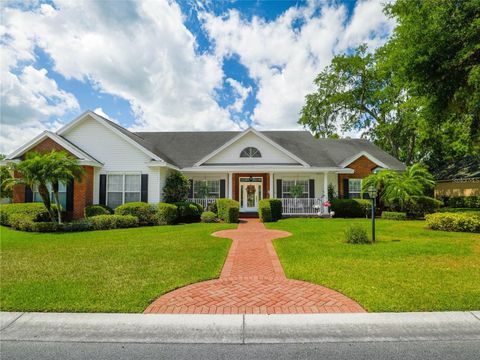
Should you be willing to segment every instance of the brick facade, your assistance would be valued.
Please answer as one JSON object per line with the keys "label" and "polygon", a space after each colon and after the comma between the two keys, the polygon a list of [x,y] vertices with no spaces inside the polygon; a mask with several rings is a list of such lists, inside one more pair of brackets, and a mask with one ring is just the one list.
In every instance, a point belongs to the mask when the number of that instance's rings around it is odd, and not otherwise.
{"label": "brick facade", "polygon": [[232,176],[232,180],[233,185],[232,190],[233,199],[239,201],[239,179],[242,177],[261,177],[263,180],[263,185],[262,198],[269,198],[270,183],[269,182],[270,176],[269,178],[269,173],[234,173]]}
{"label": "brick facade", "polygon": [[340,198],[344,198],[343,179],[359,179],[364,178],[371,174],[374,169],[379,166],[373,162],[365,156],[361,156],[361,157],[351,163],[347,167],[354,170],[354,174],[338,174],[338,195]]}
{"label": "brick facade", "polygon": [[[93,193],[94,171],[93,166],[83,166],[85,173],[81,182],[74,180],[73,205],[73,210],[68,212],[67,213],[67,219],[78,219],[84,216],[84,207],[93,203]],[[69,155],[74,156],[74,155],[50,138],[47,138],[30,150],[42,153],[49,152],[53,150],[60,151],[66,151]],[[13,203],[21,203],[25,202],[25,186],[21,185],[16,185],[13,190]]]}

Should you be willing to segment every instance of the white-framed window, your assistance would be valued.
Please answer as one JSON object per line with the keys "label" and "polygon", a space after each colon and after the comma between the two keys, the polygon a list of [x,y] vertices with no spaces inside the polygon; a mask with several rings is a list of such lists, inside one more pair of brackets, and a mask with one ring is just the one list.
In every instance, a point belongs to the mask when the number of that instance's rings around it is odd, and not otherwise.
{"label": "white-framed window", "polygon": [[220,198],[220,179],[213,179],[211,180],[193,180],[193,198],[204,198],[206,197],[211,198]]}
{"label": "white-framed window", "polygon": [[[309,180],[282,180],[282,198],[293,198],[297,195],[296,197],[301,198],[309,198]],[[295,195],[296,190],[299,192]]]}
{"label": "white-framed window", "polygon": [[245,158],[259,158],[261,157],[261,153],[260,152],[257,148],[253,147],[246,147],[248,148],[243,149],[240,154],[240,157]]}
{"label": "white-framed window", "polygon": [[[64,210],[66,207],[66,186],[65,184],[60,182],[59,185],[59,198],[60,204]],[[33,202],[43,202],[43,201],[38,191],[38,189],[36,186],[32,189],[33,195]],[[55,200],[51,185],[47,184],[48,189],[50,193],[50,199],[52,204],[55,204]]]}
{"label": "white-framed window", "polygon": [[141,201],[141,174],[107,174],[107,191],[106,198],[107,205],[113,209],[125,203],[132,202],[137,202]]}
{"label": "white-framed window", "polygon": [[362,192],[361,194],[362,184],[362,179],[349,179],[349,198],[362,198]]}

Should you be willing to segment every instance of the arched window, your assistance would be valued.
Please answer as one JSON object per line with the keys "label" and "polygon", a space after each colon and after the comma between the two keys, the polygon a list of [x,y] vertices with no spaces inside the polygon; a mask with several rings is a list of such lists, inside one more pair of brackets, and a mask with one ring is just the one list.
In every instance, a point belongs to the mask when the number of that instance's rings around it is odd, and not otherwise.
{"label": "arched window", "polygon": [[260,152],[257,148],[253,147],[248,147],[244,149],[243,149],[240,154],[240,157],[247,158],[259,158],[261,157],[261,153]]}

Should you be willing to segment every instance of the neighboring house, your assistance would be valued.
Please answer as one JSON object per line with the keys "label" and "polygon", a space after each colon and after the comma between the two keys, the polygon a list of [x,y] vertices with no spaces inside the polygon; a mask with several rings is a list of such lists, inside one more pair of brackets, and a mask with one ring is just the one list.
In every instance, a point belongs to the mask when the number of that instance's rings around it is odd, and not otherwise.
{"label": "neighboring house", "polygon": [[[405,165],[366,140],[354,139],[316,139],[308,131],[260,131],[250,128],[244,131],[176,132],[131,132],[89,110],[55,133],[46,131],[21,147],[7,157],[7,161],[18,161],[29,151],[65,150],[77,159],[86,170],[83,181],[65,185],[61,194],[64,208],[75,218],[82,217],[85,205],[101,203],[114,208],[125,202],[140,201],[155,203],[162,201],[162,193],[166,178],[172,170],[179,170],[189,178],[191,186],[189,198],[204,205],[216,198],[228,197],[240,201],[242,213],[256,212],[260,198],[274,197],[282,198],[285,214],[316,214],[315,204],[323,211],[323,202],[327,200],[329,183],[333,186],[339,197],[361,198],[361,180],[379,168],[403,170]],[[17,186],[14,190],[13,202],[30,202],[41,200],[35,190]],[[293,200],[292,191],[296,193],[297,198]]]}
{"label": "neighboring house", "polygon": [[480,196],[480,157],[476,156],[470,156],[463,159],[463,160],[452,163],[448,163],[438,169],[436,169],[435,176],[437,182],[435,188],[435,198],[474,196]]}

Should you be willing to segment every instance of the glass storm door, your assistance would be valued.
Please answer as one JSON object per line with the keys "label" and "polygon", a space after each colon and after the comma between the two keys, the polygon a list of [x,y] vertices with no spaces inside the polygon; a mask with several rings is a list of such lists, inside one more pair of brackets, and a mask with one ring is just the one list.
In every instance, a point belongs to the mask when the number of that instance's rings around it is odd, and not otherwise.
{"label": "glass storm door", "polygon": [[262,197],[262,179],[253,178],[246,180],[240,179],[240,201],[241,211],[246,212],[254,212],[258,211],[258,203]]}

